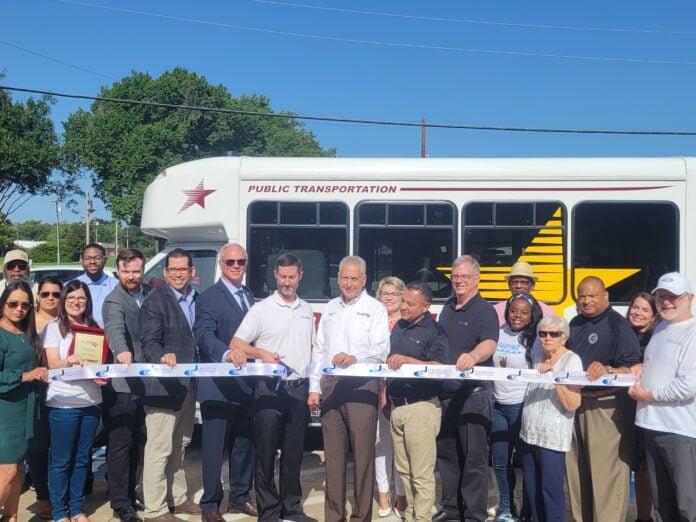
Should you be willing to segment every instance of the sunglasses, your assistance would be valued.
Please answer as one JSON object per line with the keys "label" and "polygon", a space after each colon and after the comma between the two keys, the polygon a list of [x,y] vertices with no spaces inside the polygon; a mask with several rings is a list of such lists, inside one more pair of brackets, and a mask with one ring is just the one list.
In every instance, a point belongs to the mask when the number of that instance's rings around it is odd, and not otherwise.
{"label": "sunglasses", "polygon": [[564,332],[556,331],[539,331],[537,335],[541,338],[551,337],[552,338],[558,338],[562,336]]}
{"label": "sunglasses", "polygon": [[49,297],[49,296],[54,298],[55,299],[59,299],[62,293],[58,292],[53,292],[43,291],[39,293],[40,297],[45,299]]}
{"label": "sunglasses", "polygon": [[27,270],[29,265],[26,262],[22,261],[10,261],[4,266],[6,266],[8,270],[14,270],[18,268],[21,270]]}
{"label": "sunglasses", "polygon": [[7,301],[5,304],[10,310],[14,310],[19,307],[24,311],[28,311],[32,309],[32,304],[28,302],[11,301]]}
{"label": "sunglasses", "polygon": [[245,266],[247,262],[247,259],[223,259],[222,261],[226,266],[230,268],[234,266],[236,264],[241,267]]}

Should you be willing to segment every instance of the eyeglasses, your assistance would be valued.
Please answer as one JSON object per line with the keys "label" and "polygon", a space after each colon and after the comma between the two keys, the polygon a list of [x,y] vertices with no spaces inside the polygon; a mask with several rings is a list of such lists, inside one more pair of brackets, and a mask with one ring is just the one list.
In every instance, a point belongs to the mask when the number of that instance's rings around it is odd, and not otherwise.
{"label": "eyeglasses", "polygon": [[29,266],[27,262],[21,261],[10,261],[5,265],[8,270],[14,270],[18,268],[21,270],[27,270]]}
{"label": "eyeglasses", "polygon": [[179,275],[183,274],[187,274],[191,271],[191,267],[186,267],[184,268],[166,268],[166,271],[171,274]]}
{"label": "eyeglasses", "polygon": [[460,275],[458,274],[452,274],[450,278],[454,281],[461,280],[465,280],[467,281],[472,279],[478,277],[477,275],[467,274]]}
{"label": "eyeglasses", "polygon": [[229,258],[231,259],[223,259],[222,261],[228,268],[232,268],[235,264],[241,267],[245,266],[247,262],[247,259],[235,259]]}
{"label": "eyeglasses", "polygon": [[96,256],[91,256],[83,257],[82,259],[87,262],[99,262],[103,260],[104,258],[104,256],[98,255]]}
{"label": "eyeglasses", "polygon": [[399,292],[381,292],[379,297],[386,298],[399,298],[403,295]]}
{"label": "eyeglasses", "polygon": [[87,301],[87,297],[81,296],[68,296],[70,297],[66,297],[65,301],[68,302],[73,302],[84,303]]}
{"label": "eyeglasses", "polygon": [[558,338],[562,336],[564,332],[556,331],[539,331],[537,335],[541,338],[551,337],[552,338]]}
{"label": "eyeglasses", "polygon": [[32,304],[28,302],[11,301],[6,301],[6,305],[10,310],[14,310],[20,306],[22,311],[28,311],[32,309]]}
{"label": "eyeglasses", "polygon": [[44,299],[48,298],[49,296],[58,299],[60,298],[61,294],[60,292],[53,292],[43,291],[39,293],[39,296]]}

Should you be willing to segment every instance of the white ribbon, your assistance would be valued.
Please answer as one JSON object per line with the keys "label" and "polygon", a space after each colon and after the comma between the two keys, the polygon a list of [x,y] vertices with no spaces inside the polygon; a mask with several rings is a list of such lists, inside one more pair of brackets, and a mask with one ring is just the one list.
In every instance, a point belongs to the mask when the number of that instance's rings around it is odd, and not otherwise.
{"label": "white ribbon", "polygon": [[466,371],[458,371],[454,365],[428,365],[404,364],[397,370],[390,370],[386,364],[359,363],[343,368],[334,366],[314,367],[315,373],[330,376],[342,376],[396,378],[449,380],[505,381],[513,381],[527,383],[564,384],[587,386],[620,387],[628,387],[633,385],[635,381],[633,374],[606,374],[596,380],[589,380],[584,371],[570,372],[548,372],[542,374],[533,369],[522,369],[476,366]]}
{"label": "white ribbon", "polygon": [[[345,368],[333,366],[314,365],[310,373],[341,377],[404,378],[413,379],[460,380],[493,381],[513,381],[527,383],[562,384],[607,387],[628,387],[633,385],[635,381],[633,374],[606,374],[596,380],[588,379],[585,372],[549,372],[542,374],[533,369],[518,369],[476,366],[466,371],[458,371],[454,365],[424,365],[404,364],[397,370],[390,370],[386,364],[357,363]],[[138,364],[124,365],[120,364],[77,366],[49,371],[49,381],[70,381],[84,379],[100,379],[135,377],[142,378],[186,378],[219,377],[235,378],[242,377],[276,377],[287,379],[287,370],[283,364],[257,363],[250,363],[245,366],[236,366],[230,363],[202,363],[200,364],[178,364],[173,368],[160,364]]]}
{"label": "white ribbon", "polygon": [[49,381],[70,381],[84,379],[101,379],[135,377],[142,378],[189,378],[212,377],[246,377],[255,376],[287,378],[286,368],[282,364],[252,363],[240,367],[230,363],[178,364],[173,368],[160,364],[143,364],[139,363],[128,365],[119,364],[76,366],[63,369],[49,370]]}

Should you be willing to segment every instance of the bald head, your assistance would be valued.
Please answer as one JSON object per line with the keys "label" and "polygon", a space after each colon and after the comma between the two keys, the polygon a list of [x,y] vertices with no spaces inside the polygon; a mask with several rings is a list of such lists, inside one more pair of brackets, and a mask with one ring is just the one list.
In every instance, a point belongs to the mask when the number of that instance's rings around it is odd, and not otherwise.
{"label": "bald head", "polygon": [[584,316],[590,318],[598,316],[606,310],[609,306],[609,295],[602,280],[595,276],[590,276],[581,280],[577,288],[577,295],[578,299],[577,303],[579,312]]}

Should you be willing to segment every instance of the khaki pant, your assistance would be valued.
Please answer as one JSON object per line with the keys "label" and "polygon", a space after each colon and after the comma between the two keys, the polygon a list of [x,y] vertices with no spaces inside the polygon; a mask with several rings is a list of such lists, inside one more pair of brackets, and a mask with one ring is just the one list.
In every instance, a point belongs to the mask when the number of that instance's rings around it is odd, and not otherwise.
{"label": "khaki pant", "polygon": [[168,506],[177,506],[188,500],[188,489],[183,464],[184,453],[191,440],[195,411],[195,391],[189,390],[181,409],[177,411],[148,406],[144,406],[147,437],[144,452],[143,479],[143,492],[146,518],[153,518],[168,513]]}
{"label": "khaki pant", "polygon": [[431,522],[431,510],[435,502],[436,488],[434,473],[437,455],[436,440],[441,424],[441,410],[438,399],[430,401],[424,401],[392,408],[390,420],[394,457],[395,469],[403,481],[408,505],[405,514],[406,521],[411,522],[420,521]]}
{"label": "khaki pant", "polygon": [[625,520],[629,495],[631,464],[633,455],[634,421],[635,403],[627,396],[626,392],[622,391],[615,395],[601,398],[583,398],[580,408],[576,411],[573,437],[570,451],[566,457],[566,474],[572,518],[576,522],[615,522]]}

